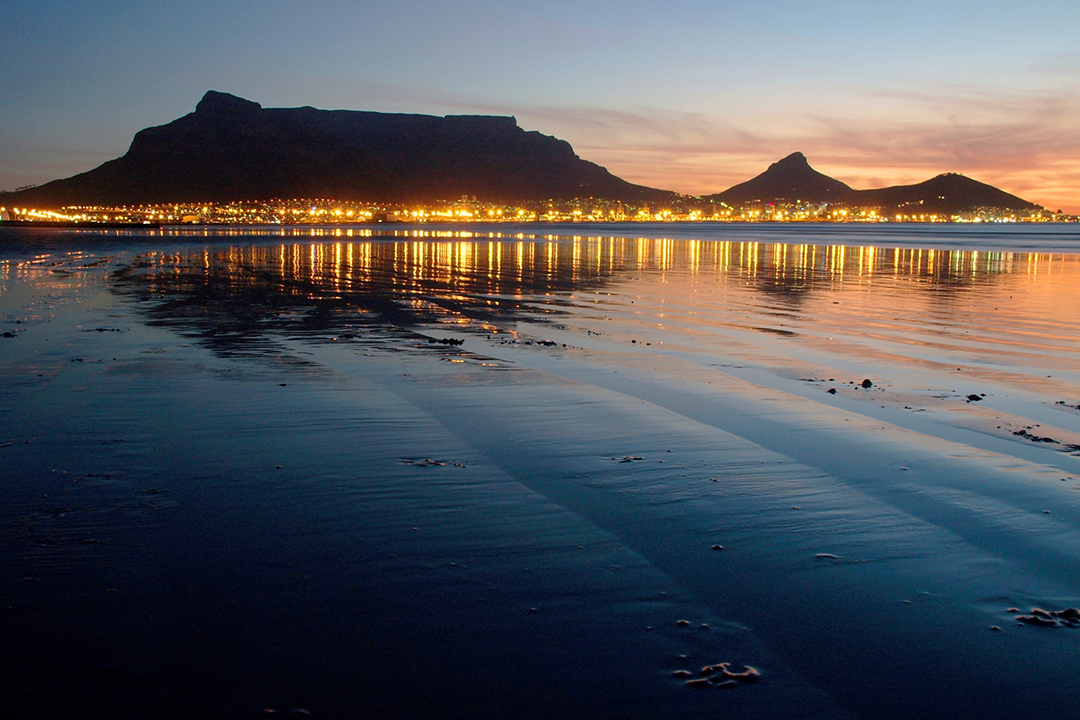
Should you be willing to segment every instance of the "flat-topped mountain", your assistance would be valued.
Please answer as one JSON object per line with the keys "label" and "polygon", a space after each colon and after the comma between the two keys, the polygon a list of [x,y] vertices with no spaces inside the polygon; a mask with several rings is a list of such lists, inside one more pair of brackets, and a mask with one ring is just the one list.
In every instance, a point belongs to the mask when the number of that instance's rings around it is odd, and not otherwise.
{"label": "flat-topped mountain", "polygon": [[85,173],[5,196],[5,203],[55,207],[73,205],[124,205],[187,202],[222,202],[282,198],[325,198],[378,202],[408,202],[473,196],[486,201],[520,201],[592,197],[632,201],[658,201],[676,194],[627,183],[601,167],[579,158],[566,141],[519,128],[514,117],[470,116],[435,116],[302,108],[273,109],[224,93],[208,91],[194,112],[165,125],[139,131],[126,154]]}
{"label": "flat-topped mountain", "polygon": [[813,169],[803,154],[796,152],[771,165],[765,172],[748,181],[738,184],[719,194],[708,196],[707,199],[736,207],[757,203],[826,203],[850,207],[879,208],[883,214],[901,213],[907,215],[932,214],[951,214],[974,211],[979,208],[995,208],[1024,211],[1038,210],[1039,206],[991,186],[955,173],[942,174],[922,183],[868,190],[856,190]]}
{"label": "flat-topped mountain", "polygon": [[[485,202],[528,203],[591,197],[637,204],[688,205],[699,201],[679,194],[628,183],[597,165],[579,158],[566,141],[519,128],[514,117],[480,116],[437,116],[302,108],[272,109],[226,93],[209,91],[192,113],[164,125],[137,132],[126,154],[85,173],[18,192],[0,194],[1,204],[45,209],[77,205],[113,206],[176,203],[226,203],[234,201],[315,198],[378,203],[428,202],[469,196]],[[988,207],[1027,211],[1040,209],[1033,203],[958,174],[944,174],[919,184],[860,191],[813,169],[798,151],[772,164],[763,174],[702,200],[738,207],[760,203],[814,203],[879,209],[884,214],[954,214]]]}

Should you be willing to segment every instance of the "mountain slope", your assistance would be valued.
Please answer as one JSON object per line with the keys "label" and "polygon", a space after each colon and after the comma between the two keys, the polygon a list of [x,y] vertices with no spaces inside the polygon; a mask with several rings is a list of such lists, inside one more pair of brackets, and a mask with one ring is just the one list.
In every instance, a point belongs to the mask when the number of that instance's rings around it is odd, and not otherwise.
{"label": "mountain slope", "polygon": [[588,196],[631,201],[669,199],[676,194],[631,184],[616,177],[603,168],[579,158],[564,140],[520,129],[513,117],[471,116],[431,116],[352,111],[328,111],[311,108],[273,109],[228,94],[209,91],[193,112],[166,125],[139,131],[126,154],[85,173],[5,196],[5,204],[32,204],[42,207],[70,205],[113,205],[182,202],[218,202],[280,198],[332,198],[344,200],[400,202],[458,198],[464,194],[491,201],[562,199]]}
{"label": "mountain slope", "polygon": [[1036,210],[1038,206],[994,187],[955,173],[946,173],[917,184],[869,190],[855,191],[851,199],[852,204],[868,207],[879,207],[889,213],[898,212],[909,215],[928,213],[948,214],[969,211],[982,207],[990,207],[1014,210]]}
{"label": "mountain slope", "polygon": [[736,208],[757,202],[766,203],[825,203],[847,207],[874,208],[885,215],[902,214],[910,216],[928,214],[951,215],[988,208],[1024,211],[1039,210],[1039,206],[994,187],[955,173],[945,173],[922,183],[869,190],[856,190],[811,168],[804,155],[796,152],[771,165],[765,172],[748,181],[706,198],[716,202],[722,202]]}
{"label": "mountain slope", "polygon": [[734,207],[757,201],[768,202],[783,200],[790,202],[842,202],[853,191],[849,186],[813,169],[802,152],[795,152],[773,164],[763,173],[745,182],[736,185],[721,193],[710,195],[707,199],[725,203]]}

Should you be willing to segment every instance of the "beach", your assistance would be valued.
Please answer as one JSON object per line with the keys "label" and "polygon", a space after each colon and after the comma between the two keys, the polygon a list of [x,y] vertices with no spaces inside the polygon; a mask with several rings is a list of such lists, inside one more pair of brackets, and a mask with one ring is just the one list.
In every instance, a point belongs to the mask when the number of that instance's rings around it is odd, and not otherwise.
{"label": "beach", "polygon": [[312,228],[91,231],[0,230],[0,461],[3,694],[20,715],[99,717],[251,717],[309,713],[313,717],[550,718],[951,718],[1076,717],[1080,686],[1073,668],[1080,637],[1080,499],[1080,233],[1065,227],[654,226]]}

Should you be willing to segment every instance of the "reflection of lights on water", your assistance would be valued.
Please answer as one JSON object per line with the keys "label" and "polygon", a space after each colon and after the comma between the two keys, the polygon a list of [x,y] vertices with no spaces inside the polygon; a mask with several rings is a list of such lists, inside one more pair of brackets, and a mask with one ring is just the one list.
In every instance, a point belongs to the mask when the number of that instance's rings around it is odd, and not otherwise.
{"label": "reflection of lights on water", "polygon": [[[200,275],[223,274],[234,282],[257,283],[254,273],[267,270],[280,276],[280,288],[297,293],[290,280],[309,282],[339,293],[376,283],[405,289],[429,286],[520,295],[535,286],[541,291],[564,289],[624,272],[662,283],[680,283],[687,276],[738,280],[751,288],[763,281],[790,289],[840,289],[845,285],[906,279],[968,284],[992,276],[1023,274],[1033,278],[1080,273],[1080,255],[903,248],[854,247],[799,244],[635,238],[578,235],[566,240],[548,235],[494,232],[490,233],[408,229],[390,231],[392,239],[379,241],[370,230],[330,228],[275,228],[264,233],[263,237],[292,238],[294,242],[238,245],[217,250],[201,248],[185,259],[152,252],[143,257],[154,265],[171,272],[183,261],[197,264]],[[5,274],[30,272],[37,259],[3,265]]]}

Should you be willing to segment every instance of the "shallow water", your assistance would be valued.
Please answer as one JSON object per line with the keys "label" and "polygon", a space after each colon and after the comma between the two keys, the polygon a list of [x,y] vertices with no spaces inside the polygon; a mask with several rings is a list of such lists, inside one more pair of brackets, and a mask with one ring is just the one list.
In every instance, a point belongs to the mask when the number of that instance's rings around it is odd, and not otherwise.
{"label": "shallow water", "polygon": [[[1071,226],[493,226],[130,232],[1,232],[0,237],[0,392],[4,692],[17,710],[100,716],[242,717],[303,707],[317,717],[386,716],[475,717],[1018,717],[1069,717],[1080,692],[1073,668],[1080,628],[1020,624],[1016,615],[1080,605],[1080,330],[1074,321],[1080,283],[1080,238]],[[759,682],[701,688],[689,682],[720,661],[760,670]]]}

